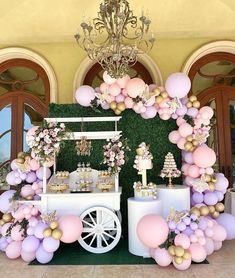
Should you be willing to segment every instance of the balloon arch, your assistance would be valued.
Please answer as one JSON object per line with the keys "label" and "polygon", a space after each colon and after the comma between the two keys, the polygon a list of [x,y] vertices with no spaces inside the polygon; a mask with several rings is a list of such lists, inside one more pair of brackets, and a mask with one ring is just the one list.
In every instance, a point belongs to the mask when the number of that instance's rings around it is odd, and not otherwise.
{"label": "balloon arch", "polygon": [[[165,89],[154,84],[146,85],[143,80],[136,78],[131,79],[128,75],[116,80],[112,78],[105,72],[103,76],[104,82],[95,89],[85,85],[78,88],[75,96],[78,103],[83,106],[106,109],[112,109],[116,115],[120,115],[125,109],[132,109],[145,119],[154,118],[157,114],[163,120],[175,119],[178,126],[177,130],[170,132],[168,139],[182,151],[182,171],[184,175],[184,184],[191,188],[191,210],[187,212],[176,212],[173,218],[166,220],[157,215],[147,215],[139,222],[137,232],[141,241],[150,248],[151,255],[160,266],[167,266],[172,262],[177,269],[182,270],[188,269],[192,262],[202,262],[207,256],[220,249],[224,239],[235,239],[235,217],[224,212],[224,206],[222,202],[228,186],[228,181],[222,173],[215,173],[212,167],[217,159],[214,151],[206,145],[210,130],[210,121],[213,116],[213,110],[210,106],[201,107],[199,102],[195,96],[186,97],[192,85],[188,76],[182,73],[174,73],[166,80]],[[41,263],[48,263],[53,257],[54,252],[59,248],[60,242],[71,243],[78,239],[82,231],[82,226],[79,217],[69,215],[56,219],[55,214],[41,215],[37,208],[31,204],[25,204],[15,207],[16,203],[11,201],[20,197],[29,200],[38,200],[42,189],[42,182],[43,170],[37,159],[37,153],[40,158],[50,154],[52,150],[49,146],[58,147],[60,132],[64,131],[64,126],[57,127],[52,126],[45,129],[37,129],[29,130],[28,134],[31,147],[38,152],[32,152],[30,156],[20,153],[17,159],[13,160],[11,164],[12,171],[8,174],[6,180],[9,185],[19,185],[25,183],[17,191],[11,190],[4,192],[0,197],[0,211],[4,214],[0,222],[0,250],[4,251],[9,258],[14,259],[20,257],[27,262],[37,259]],[[41,149],[37,149],[37,140],[33,137],[36,131],[39,138],[43,138],[48,144],[42,154]],[[50,169],[47,168],[47,179],[51,174]]]}

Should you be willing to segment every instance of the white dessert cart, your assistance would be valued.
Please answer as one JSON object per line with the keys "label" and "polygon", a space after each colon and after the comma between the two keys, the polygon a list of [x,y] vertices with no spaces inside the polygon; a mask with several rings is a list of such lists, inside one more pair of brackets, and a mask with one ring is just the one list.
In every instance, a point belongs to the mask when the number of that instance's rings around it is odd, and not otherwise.
{"label": "white dessert cart", "polygon": [[[82,247],[88,251],[94,253],[104,253],[109,251],[115,247],[119,241],[121,236],[120,198],[121,194],[121,187],[119,187],[119,179],[117,174],[113,177],[115,184],[114,189],[112,189],[108,192],[102,192],[94,186],[98,175],[98,171],[92,169],[92,177],[94,181],[93,189],[91,193],[71,193],[70,189],[62,193],[56,193],[50,192],[46,179],[46,167],[44,167],[43,192],[40,196],[42,200],[36,203],[39,204],[42,213],[50,213],[55,210],[56,210],[58,216],[71,214],[80,216],[83,224],[83,231],[79,242]],[[122,133],[117,130],[117,124],[121,117],[85,117],[83,118],[46,118],[46,122],[54,121],[59,123],[98,122],[114,122],[114,131],[100,131],[78,132],[71,132],[71,136],[66,140],[78,140],[85,136],[89,140],[110,139]],[[76,171],[69,174],[69,187],[72,187],[76,179]],[[55,174],[56,170],[54,165],[54,173],[52,179]]]}

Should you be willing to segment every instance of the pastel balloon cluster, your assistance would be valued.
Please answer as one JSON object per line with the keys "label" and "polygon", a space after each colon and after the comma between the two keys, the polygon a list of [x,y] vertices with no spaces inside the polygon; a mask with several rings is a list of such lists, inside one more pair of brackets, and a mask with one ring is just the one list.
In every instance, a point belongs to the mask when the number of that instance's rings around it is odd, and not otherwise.
{"label": "pastel balloon cluster", "polygon": [[76,90],[75,97],[79,104],[85,107],[92,106],[96,107],[100,105],[104,110],[111,108],[116,115],[120,115],[125,109],[131,109],[145,119],[150,119],[155,117],[158,112],[160,119],[167,120],[171,118],[173,114],[177,114],[176,118],[180,115],[185,115],[187,111],[187,106],[180,107],[175,111],[170,104],[174,98],[181,99],[185,97],[190,90],[191,82],[187,75],[183,73],[174,73],[167,78],[165,90],[163,87],[157,87],[154,83],[148,86],[141,78],[131,78],[127,75],[123,76],[122,78],[116,79],[109,76],[105,70],[103,77],[104,82],[97,88],[94,90],[91,86],[83,85]]}

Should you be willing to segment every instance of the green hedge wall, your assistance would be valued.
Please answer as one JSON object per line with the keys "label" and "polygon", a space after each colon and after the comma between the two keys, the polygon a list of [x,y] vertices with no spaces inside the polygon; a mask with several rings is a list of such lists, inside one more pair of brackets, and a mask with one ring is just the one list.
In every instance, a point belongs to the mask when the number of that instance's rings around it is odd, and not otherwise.
{"label": "green hedge wall", "polygon": [[[163,121],[158,116],[153,119],[146,120],[131,110],[127,110],[122,114],[122,118],[118,124],[118,130],[122,130],[123,138],[128,138],[131,150],[128,154],[128,161],[124,166],[120,174],[120,186],[122,186],[121,208],[123,219],[123,233],[127,234],[127,198],[132,197],[133,195],[133,183],[136,181],[141,180],[141,176],[139,176],[133,166],[135,154],[135,150],[141,142],[145,142],[150,145],[150,149],[153,155],[153,169],[147,172],[149,182],[151,181],[158,184],[166,182],[159,177],[159,175],[163,165],[165,156],[169,151],[173,153],[178,167],[179,169],[181,166],[181,153],[177,146],[170,143],[168,139],[168,135],[172,130],[176,129],[176,124],[174,120]],[[102,147],[106,141],[100,140],[94,140],[92,144],[93,149],[90,157],[82,157],[77,155],[75,149],[75,142],[73,141],[66,142],[58,157],[57,166],[58,170],[63,170],[74,171],[77,167],[77,162],[90,162],[93,169],[105,169],[104,165],[100,164],[103,158],[103,152]],[[111,110],[103,110],[102,113],[98,113],[89,108],[84,108],[77,104],[50,104],[49,111],[49,117],[94,117],[115,116]],[[84,123],[84,128],[86,131],[105,130],[113,130],[114,126],[114,123],[109,122],[105,123]],[[67,124],[66,126],[71,130],[80,131],[80,124]],[[173,182],[180,182],[180,179],[176,180]]]}

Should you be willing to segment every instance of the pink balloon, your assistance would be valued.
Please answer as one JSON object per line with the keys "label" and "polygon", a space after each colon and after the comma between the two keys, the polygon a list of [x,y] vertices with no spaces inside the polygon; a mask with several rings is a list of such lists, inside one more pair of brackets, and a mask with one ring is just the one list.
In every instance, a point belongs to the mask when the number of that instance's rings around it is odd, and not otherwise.
{"label": "pink balloon", "polygon": [[15,241],[20,241],[24,239],[24,234],[23,230],[19,230],[21,229],[21,226],[19,225],[17,225],[13,227],[11,231],[11,238]]}
{"label": "pink balloon", "polygon": [[205,233],[207,237],[212,238],[213,236],[213,232],[212,228],[209,228],[209,227],[205,229]]}
{"label": "pink balloon", "polygon": [[180,125],[178,130],[179,134],[183,137],[186,137],[192,134],[193,130],[193,128],[190,124],[186,123],[184,123]]}
{"label": "pink balloon", "polygon": [[176,110],[176,114],[179,116],[184,116],[187,112],[187,107],[183,105],[183,106],[179,108]]}
{"label": "pink balloon", "polygon": [[190,166],[190,164],[184,163],[181,168],[182,173],[185,175],[189,174],[188,173],[188,169]]}
{"label": "pink balloon", "polygon": [[29,163],[30,167],[32,171],[36,171],[40,168],[40,164],[38,163],[36,159],[31,159]]}
{"label": "pink balloon", "polygon": [[191,234],[193,235],[190,235],[190,242],[195,243],[198,241],[197,236],[195,234]]}
{"label": "pink balloon", "polygon": [[87,85],[82,85],[76,90],[75,95],[76,100],[81,106],[88,107],[91,105],[91,101],[95,99],[95,92],[93,88]]}
{"label": "pink balloon", "polygon": [[204,247],[198,243],[192,243],[189,248],[189,250],[191,254],[192,258],[192,261],[197,262],[201,262],[205,260],[207,255],[206,251]]}
{"label": "pink balloon", "polygon": [[104,71],[103,75],[103,79],[106,83],[110,85],[116,82],[116,79],[111,77],[107,72],[108,71]]}
{"label": "pink balloon", "polygon": [[193,155],[194,163],[199,167],[205,168],[213,166],[216,161],[216,155],[213,149],[212,149],[205,145],[201,145],[203,146],[198,146],[194,152],[193,151]]}
{"label": "pink balloon", "polygon": [[36,257],[36,253],[34,252],[25,252],[22,248],[21,253],[21,257],[24,261],[29,263],[29,262],[33,261]]}
{"label": "pink balloon", "polygon": [[184,146],[186,142],[186,139],[184,138],[180,138],[177,143],[177,147],[182,150],[184,150]]}
{"label": "pink balloon", "polygon": [[21,189],[21,192],[20,193],[23,198],[25,198],[30,195],[34,195],[34,190],[33,190],[31,185],[27,184],[28,185],[24,185]]}
{"label": "pink balloon", "polygon": [[171,264],[172,260],[172,258],[169,253],[165,248],[156,248],[154,252],[153,257],[158,265],[164,267],[165,267]]}
{"label": "pink balloon", "polygon": [[195,165],[191,165],[188,169],[188,175],[193,178],[196,178],[200,176],[199,168]]}
{"label": "pink balloon", "polygon": [[206,168],[205,172],[207,173],[205,174],[211,175],[215,172],[214,171],[212,167],[208,167],[209,168]]}
{"label": "pink balloon", "polygon": [[200,114],[202,119],[207,120],[211,119],[213,116],[214,112],[212,108],[208,106],[203,106],[205,107],[202,107],[199,111]]}
{"label": "pink balloon", "polygon": [[63,234],[60,240],[65,243],[71,243],[79,239],[81,235],[83,227],[82,228],[82,223],[79,217],[78,217],[74,215],[68,215],[60,217],[59,222],[59,227],[62,231]]}
{"label": "pink balloon", "polygon": [[181,270],[187,270],[190,266],[192,261],[190,260],[192,259],[188,259],[186,260],[182,260],[184,261],[180,264],[175,263],[174,259],[173,262],[173,264],[176,269]]}
{"label": "pink balloon", "polygon": [[213,229],[213,234],[212,239],[217,242],[217,241],[221,241],[221,242],[225,240],[227,236],[227,233],[224,227],[218,224],[217,225],[213,225],[215,226],[211,229]]}
{"label": "pink balloon", "polygon": [[214,250],[217,251],[220,249],[221,249],[222,245],[222,242],[218,241],[216,242],[214,242]]}
{"label": "pink balloon", "polygon": [[16,259],[16,258],[20,257],[21,253],[22,243],[21,241],[12,241],[7,247],[5,251],[8,258],[12,259]]}
{"label": "pink balloon", "polygon": [[109,90],[109,85],[106,83],[102,83],[100,86],[100,91],[104,93],[105,92]]}
{"label": "pink balloon", "polygon": [[132,98],[128,97],[126,97],[124,102],[126,107],[127,108],[132,109],[134,104],[134,100],[133,102]]}
{"label": "pink balloon", "polygon": [[155,96],[152,96],[152,98],[151,96],[145,104],[145,106],[151,106],[155,104]]}
{"label": "pink balloon", "polygon": [[175,131],[170,132],[168,136],[169,141],[174,144],[176,144],[181,137],[178,131],[175,130]]}
{"label": "pink balloon", "polygon": [[171,118],[171,114],[164,113],[164,114],[159,115],[159,117],[163,120],[169,120]]}
{"label": "pink balloon", "polygon": [[141,218],[137,226],[137,234],[141,242],[145,245],[151,248],[155,248],[159,246],[161,244],[165,242],[168,236],[169,229],[166,220],[160,216],[156,214],[150,214]]}
{"label": "pink balloon", "polygon": [[186,123],[186,121],[182,118],[184,117],[180,117],[176,120],[176,124],[179,126],[184,123]]}
{"label": "pink balloon", "polygon": [[130,97],[135,98],[140,95],[142,94],[145,89],[145,84],[143,80],[139,78],[132,78],[134,79],[130,79],[127,83],[126,88],[127,92]]}
{"label": "pink balloon", "polygon": [[51,157],[50,160],[49,160],[45,162],[44,163],[45,166],[49,168],[50,167],[52,167],[55,163],[55,158],[53,157]]}
{"label": "pink balloon", "polygon": [[110,86],[108,91],[111,96],[118,96],[121,92],[121,88],[117,85],[119,84],[114,83],[111,85]]}
{"label": "pink balloon", "polygon": [[186,185],[191,186],[192,186],[192,183],[194,179],[188,176],[186,176],[184,181]]}
{"label": "pink balloon", "polygon": [[206,251],[207,255],[211,255],[214,251],[214,243],[212,239],[208,237],[206,237],[206,242],[204,246],[204,247]]}
{"label": "pink balloon", "polygon": [[149,106],[151,107],[147,107],[146,111],[142,114],[141,113],[141,117],[143,114],[146,119],[154,118],[156,116],[157,112],[156,108],[153,106]]}
{"label": "pink balloon", "polygon": [[185,74],[181,72],[177,72],[170,75],[167,79],[165,83],[165,88],[168,93],[170,97],[174,98],[175,97],[181,98],[185,97],[188,93],[191,87],[191,82],[188,76]]}
{"label": "pink balloon", "polygon": [[121,78],[118,78],[116,82],[119,86],[121,88],[125,88],[127,84],[130,79],[131,78],[127,75],[125,75]]}
{"label": "pink balloon", "polygon": [[184,248],[184,249],[188,249],[190,245],[190,240],[188,236],[182,233],[177,235],[176,236],[174,240],[174,242],[176,246],[180,246]]}

